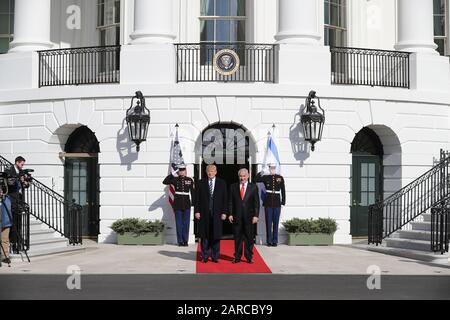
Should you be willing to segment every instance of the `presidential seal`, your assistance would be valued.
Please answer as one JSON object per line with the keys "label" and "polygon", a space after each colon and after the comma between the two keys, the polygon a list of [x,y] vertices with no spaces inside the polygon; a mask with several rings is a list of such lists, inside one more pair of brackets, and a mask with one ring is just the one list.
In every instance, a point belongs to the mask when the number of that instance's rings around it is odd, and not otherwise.
{"label": "presidential seal", "polygon": [[237,72],[240,66],[240,61],[239,57],[235,51],[228,49],[222,49],[215,54],[213,61],[214,68],[216,72],[224,76],[230,76]]}

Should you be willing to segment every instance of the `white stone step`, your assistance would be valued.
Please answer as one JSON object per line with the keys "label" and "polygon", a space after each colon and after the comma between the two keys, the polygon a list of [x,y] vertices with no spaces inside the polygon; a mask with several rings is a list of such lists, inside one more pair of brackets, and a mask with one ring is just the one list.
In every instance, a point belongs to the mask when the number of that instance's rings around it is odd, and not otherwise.
{"label": "white stone step", "polygon": [[[32,250],[27,253],[30,258],[51,255],[59,254],[72,253],[76,253],[84,251],[86,248],[82,246],[65,246],[67,247],[48,249]],[[24,253],[20,254],[12,254],[11,256],[11,260],[14,261],[26,261],[26,257]]]}
{"label": "white stone step", "polygon": [[42,250],[47,249],[51,249],[64,248],[68,247],[69,243],[70,242],[66,239],[61,237],[59,238],[50,238],[41,240],[37,240],[32,242],[30,242],[30,252]]}
{"label": "white stone step", "polygon": [[430,241],[418,240],[405,239],[397,238],[389,238],[385,239],[386,243],[386,247],[390,247],[397,248],[415,250],[420,251],[431,252],[431,246]]}
{"label": "white stone step", "polygon": [[431,213],[424,213],[423,215],[422,213],[423,221],[426,222],[431,222]]}
{"label": "white stone step", "polygon": [[418,230],[427,231],[431,231],[431,223],[429,222],[411,222],[410,224],[412,228],[412,230]]}
{"label": "white stone step", "polygon": [[397,256],[406,258],[434,263],[446,265],[450,265],[450,257],[448,253],[442,255],[439,253],[435,253],[430,251],[428,252],[414,250],[397,248],[382,246],[369,246],[368,249],[370,251],[375,252]]}
{"label": "white stone step", "polygon": [[43,229],[39,230],[30,230],[30,240],[31,242],[48,239],[57,238],[57,233],[50,229]]}
{"label": "white stone step", "polygon": [[414,240],[431,241],[431,233],[430,231],[420,230],[399,230],[399,231],[395,233],[393,238],[407,239]]}

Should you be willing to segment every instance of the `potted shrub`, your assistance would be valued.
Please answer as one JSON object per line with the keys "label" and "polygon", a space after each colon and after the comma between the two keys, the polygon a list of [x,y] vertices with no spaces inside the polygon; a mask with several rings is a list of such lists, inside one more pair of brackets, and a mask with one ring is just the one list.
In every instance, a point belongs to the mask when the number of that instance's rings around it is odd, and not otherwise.
{"label": "potted shrub", "polygon": [[295,218],[282,222],[288,235],[288,245],[294,246],[297,245],[333,245],[333,238],[334,234],[337,229],[337,224],[335,220],[330,218],[320,218],[316,220],[310,219],[304,219]]}
{"label": "potted shrub", "polygon": [[141,219],[133,218],[128,218],[115,221],[110,228],[117,233],[118,237],[118,245],[164,245],[164,234],[165,226],[162,222],[158,220],[154,221],[149,221]]}

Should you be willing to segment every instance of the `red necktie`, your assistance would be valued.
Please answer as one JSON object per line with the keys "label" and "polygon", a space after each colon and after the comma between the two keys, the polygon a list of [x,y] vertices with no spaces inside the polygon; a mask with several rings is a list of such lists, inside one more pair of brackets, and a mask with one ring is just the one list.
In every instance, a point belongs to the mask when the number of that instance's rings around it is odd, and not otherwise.
{"label": "red necktie", "polygon": [[241,200],[245,199],[244,198],[245,190],[245,184],[242,184],[240,192]]}

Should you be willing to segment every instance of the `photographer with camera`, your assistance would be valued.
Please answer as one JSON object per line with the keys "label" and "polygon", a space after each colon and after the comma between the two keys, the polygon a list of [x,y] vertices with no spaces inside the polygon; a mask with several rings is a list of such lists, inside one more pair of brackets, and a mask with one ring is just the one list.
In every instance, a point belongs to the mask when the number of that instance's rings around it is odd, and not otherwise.
{"label": "photographer with camera", "polygon": [[10,234],[10,240],[13,244],[13,253],[19,253],[19,239],[20,235],[18,233],[22,226],[22,214],[24,210],[22,204],[24,200],[24,189],[29,187],[31,179],[28,173],[24,168],[26,160],[23,157],[19,156],[15,159],[15,164],[11,167],[9,172],[7,172],[8,176],[8,189],[9,191],[8,196],[11,202],[11,208],[13,223],[15,227]]}
{"label": "photographer with camera", "polygon": [[3,191],[0,187],[0,202],[1,200],[0,209],[0,226],[1,236],[0,251],[1,263],[5,263],[10,265],[11,261],[9,256],[10,244],[9,238],[10,232],[12,226],[12,222],[10,218],[11,207],[11,203],[8,197],[3,197]]}

